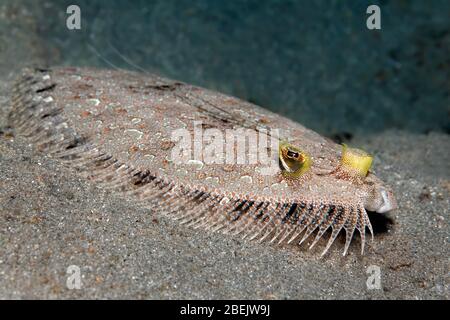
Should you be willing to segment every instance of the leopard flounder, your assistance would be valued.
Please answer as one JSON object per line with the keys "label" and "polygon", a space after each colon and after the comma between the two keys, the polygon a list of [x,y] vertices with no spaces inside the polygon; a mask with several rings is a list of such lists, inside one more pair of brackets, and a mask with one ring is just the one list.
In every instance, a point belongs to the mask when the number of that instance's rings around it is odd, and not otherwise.
{"label": "leopard flounder", "polygon": [[[141,201],[157,212],[195,228],[222,232],[257,240],[281,243],[302,242],[315,232],[310,248],[330,229],[331,234],[322,254],[326,253],[343,228],[346,236],[344,256],[348,250],[354,231],[358,230],[361,237],[361,252],[364,252],[366,227],[374,235],[366,210],[382,213],[397,208],[391,189],[370,172],[372,157],[360,150],[340,146],[295,122],[247,102],[209,90],[152,75],[126,71],[71,68],[37,69],[25,69],[14,86],[11,100],[12,108],[9,119],[14,130],[30,139],[36,149],[78,169],[100,186]],[[249,161],[242,163],[219,161],[208,162],[201,158],[188,158],[184,161],[174,161],[173,152],[176,142],[173,138],[176,129],[193,134],[199,129],[233,130],[244,127],[249,132],[264,133],[279,142],[277,150],[268,149],[277,160],[273,174],[264,173],[260,164]],[[194,137],[191,144],[201,143],[204,138]],[[236,156],[236,147],[232,146],[232,155]]]}

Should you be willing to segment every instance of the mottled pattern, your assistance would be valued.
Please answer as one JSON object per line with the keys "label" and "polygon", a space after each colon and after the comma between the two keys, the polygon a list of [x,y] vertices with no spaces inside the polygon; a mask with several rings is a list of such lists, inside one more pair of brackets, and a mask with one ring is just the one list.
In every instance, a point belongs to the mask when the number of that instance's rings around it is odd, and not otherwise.
{"label": "mottled pattern", "polygon": [[[317,230],[312,246],[331,228],[331,236],[323,252],[326,252],[342,229],[346,231],[345,255],[356,228],[361,236],[361,248],[364,249],[366,227],[373,232],[365,209],[375,196],[374,194],[383,184],[371,173],[364,179],[349,177],[340,168],[340,146],[297,123],[239,99],[178,82],[154,76],[121,71],[69,68],[57,68],[52,70],[25,70],[13,90],[13,110],[10,116],[11,125],[20,133],[29,137],[37,149],[77,168],[102,187],[111,189],[121,194],[134,197],[161,213],[196,228],[238,234],[249,239],[268,240],[279,243],[297,241],[302,242]],[[183,164],[176,164],[171,158],[172,142],[171,137],[174,130],[185,128],[192,133],[194,121],[202,121],[205,128],[230,129],[245,128],[257,131],[261,128],[279,129],[279,139],[285,139],[307,153],[314,160],[311,169],[299,179],[285,179],[280,171],[273,175],[263,175],[256,164],[235,165],[209,164],[194,159]]]}

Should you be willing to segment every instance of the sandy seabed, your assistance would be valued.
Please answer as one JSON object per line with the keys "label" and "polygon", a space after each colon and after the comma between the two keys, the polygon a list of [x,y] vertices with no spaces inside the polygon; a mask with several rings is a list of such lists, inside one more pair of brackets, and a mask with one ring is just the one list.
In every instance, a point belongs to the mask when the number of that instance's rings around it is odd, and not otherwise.
{"label": "sandy seabed", "polygon": [[[444,133],[419,134],[393,130],[366,136],[355,136],[351,142],[375,154],[374,170],[379,177],[394,188],[400,209],[388,215],[370,216],[376,232],[374,243],[368,247],[364,256],[359,255],[359,237],[352,243],[348,256],[342,258],[343,238],[338,239],[324,258],[319,258],[323,243],[311,251],[306,250],[308,245],[279,247],[242,241],[236,238],[192,230],[158,217],[132,200],[123,199],[96,187],[56,161],[34,152],[28,144],[7,127],[9,85],[15,74],[25,65],[46,63],[46,51],[38,47],[39,39],[28,31],[36,27],[28,14],[18,11],[15,18],[1,19],[0,37],[10,45],[0,52],[0,298],[79,298],[226,299],[366,299],[450,299],[449,271],[450,165],[450,136]],[[70,290],[67,286],[67,268],[72,265],[80,266],[81,290]],[[372,266],[380,267],[382,287],[373,290],[367,287],[368,269]],[[0,6],[0,13],[7,8]]]}

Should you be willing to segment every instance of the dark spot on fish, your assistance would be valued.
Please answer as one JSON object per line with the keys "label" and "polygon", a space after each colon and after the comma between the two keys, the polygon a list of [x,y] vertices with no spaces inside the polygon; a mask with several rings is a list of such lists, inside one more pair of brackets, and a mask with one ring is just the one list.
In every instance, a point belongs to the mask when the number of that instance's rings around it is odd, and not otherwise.
{"label": "dark spot on fish", "polygon": [[176,145],[175,144],[173,141],[167,140],[165,140],[161,142],[161,149],[164,150],[168,150],[172,148],[174,148],[172,147]]}
{"label": "dark spot on fish", "polygon": [[45,87],[41,89],[36,90],[36,93],[41,93],[47,91],[52,91],[56,86],[56,84],[52,84],[50,85]]}
{"label": "dark spot on fish", "polygon": [[36,69],[35,67],[35,71],[43,73],[47,73],[51,72],[51,70],[46,68],[37,67]]}

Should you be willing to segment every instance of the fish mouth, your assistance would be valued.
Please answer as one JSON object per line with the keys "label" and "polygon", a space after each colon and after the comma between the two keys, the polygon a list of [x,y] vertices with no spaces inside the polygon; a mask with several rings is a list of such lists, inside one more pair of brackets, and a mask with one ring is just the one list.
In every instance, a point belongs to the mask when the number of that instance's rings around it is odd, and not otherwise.
{"label": "fish mouth", "polygon": [[396,201],[393,195],[389,192],[385,190],[381,190],[381,195],[383,199],[383,204],[375,211],[378,213],[385,213],[389,212],[398,208],[397,202]]}

